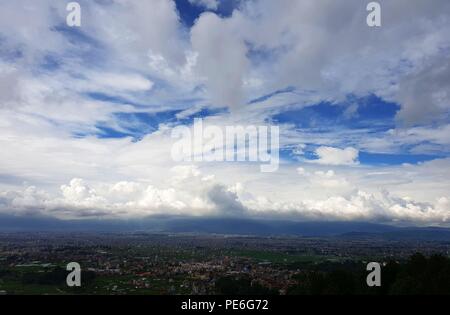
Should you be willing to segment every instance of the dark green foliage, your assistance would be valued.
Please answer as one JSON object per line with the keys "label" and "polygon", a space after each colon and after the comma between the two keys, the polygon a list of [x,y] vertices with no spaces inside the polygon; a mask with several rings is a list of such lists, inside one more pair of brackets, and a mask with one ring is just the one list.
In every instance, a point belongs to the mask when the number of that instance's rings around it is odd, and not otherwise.
{"label": "dark green foliage", "polygon": [[420,254],[416,254],[410,257],[408,261],[401,263],[390,261],[382,267],[381,280],[382,286],[369,288],[366,284],[366,277],[368,273],[365,269],[364,264],[348,265],[341,265],[337,264],[333,267],[329,265],[319,266],[314,270],[303,271],[296,278],[297,284],[289,289],[288,294],[313,295],[338,295],[361,294],[390,295],[399,295],[440,294],[450,295],[450,259],[441,255],[434,255],[428,258]]}
{"label": "dark green foliage", "polygon": [[[31,284],[48,285],[65,286],[67,276],[69,272],[64,269],[60,267],[56,267],[50,271],[44,272],[27,272],[23,274],[21,279],[23,284]],[[83,285],[91,283],[95,278],[95,272],[85,271],[82,274],[82,279]]]}
{"label": "dark green foliage", "polygon": [[248,277],[244,276],[238,277],[223,277],[217,280],[215,284],[216,293],[226,295],[275,295],[279,293],[275,290],[270,289],[264,287],[259,284],[254,282]]}

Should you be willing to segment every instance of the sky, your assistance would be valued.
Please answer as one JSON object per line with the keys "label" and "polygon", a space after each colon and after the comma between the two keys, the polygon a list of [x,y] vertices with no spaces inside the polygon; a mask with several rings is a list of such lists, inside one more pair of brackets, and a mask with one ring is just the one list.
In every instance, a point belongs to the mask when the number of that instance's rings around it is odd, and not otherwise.
{"label": "sky", "polygon": [[[69,27],[66,22],[68,0],[0,0],[0,214],[28,217],[47,216],[63,219],[132,219],[153,216],[236,217],[292,220],[365,221],[394,224],[450,226],[450,2],[446,0],[410,0],[380,1],[382,27],[369,27],[366,22],[368,1],[300,0],[80,0],[81,27]],[[170,157],[174,141],[170,133],[178,126],[192,127],[195,118],[202,118],[204,124],[218,126],[275,125],[280,127],[280,167],[275,173],[262,173],[257,162],[176,162]]]}

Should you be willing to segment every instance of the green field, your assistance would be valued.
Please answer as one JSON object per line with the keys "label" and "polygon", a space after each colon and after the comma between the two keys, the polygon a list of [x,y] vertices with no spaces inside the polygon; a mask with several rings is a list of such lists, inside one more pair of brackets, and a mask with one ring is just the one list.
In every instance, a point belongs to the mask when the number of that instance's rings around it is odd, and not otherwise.
{"label": "green field", "polygon": [[255,250],[235,250],[229,253],[237,257],[248,258],[258,262],[269,262],[275,264],[279,264],[304,263],[319,263],[325,261],[331,260],[335,259],[328,256],[323,256],[308,254],[294,254],[278,252],[271,251]]}

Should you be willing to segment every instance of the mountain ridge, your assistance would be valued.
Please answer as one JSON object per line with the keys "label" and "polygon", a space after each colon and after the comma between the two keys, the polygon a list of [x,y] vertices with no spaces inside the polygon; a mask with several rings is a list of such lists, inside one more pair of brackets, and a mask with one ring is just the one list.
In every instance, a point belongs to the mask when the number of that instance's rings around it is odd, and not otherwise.
{"label": "mountain ridge", "polygon": [[397,240],[427,240],[450,241],[450,228],[442,227],[415,227],[411,226],[401,227],[380,223],[356,221],[306,221],[260,220],[245,218],[204,218],[182,217],[175,218],[161,217],[127,220],[63,220],[47,217],[23,217],[7,215],[0,215],[0,232],[38,231],[59,232],[143,232],[217,234],[267,236],[279,236],[326,237],[357,238],[379,238]]}

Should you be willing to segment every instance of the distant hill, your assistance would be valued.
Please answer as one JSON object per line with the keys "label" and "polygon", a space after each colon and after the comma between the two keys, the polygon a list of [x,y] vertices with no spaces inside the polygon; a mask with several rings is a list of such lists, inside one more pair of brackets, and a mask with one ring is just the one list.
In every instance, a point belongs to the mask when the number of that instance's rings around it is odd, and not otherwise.
{"label": "distant hill", "polygon": [[360,222],[303,222],[281,221],[258,220],[242,219],[218,218],[210,219],[177,219],[166,222],[165,230],[172,232],[189,232],[206,233],[229,234],[272,235],[288,235],[311,236],[332,236],[350,232],[365,232],[372,233],[391,232],[396,230],[396,228],[388,225]]}
{"label": "distant hill", "polygon": [[375,233],[355,232],[345,233],[339,236],[347,239],[352,238],[356,239],[367,238],[373,238],[389,240],[411,240],[434,241],[446,241],[450,242],[450,229],[432,227],[414,228],[408,227],[410,228],[398,228],[392,231],[381,233]]}
{"label": "distant hill", "polygon": [[0,232],[25,231],[69,231],[134,232],[138,231],[176,233],[220,234],[241,235],[272,236],[290,235],[294,236],[317,237],[366,238],[380,238],[394,240],[423,240],[450,241],[450,229],[433,227],[397,227],[385,224],[362,222],[302,222],[229,218],[175,218],[163,217],[134,220],[62,220],[46,217],[24,217],[5,215],[0,215]]}

